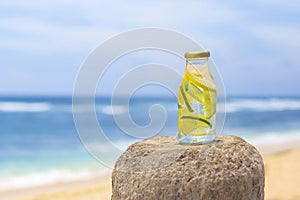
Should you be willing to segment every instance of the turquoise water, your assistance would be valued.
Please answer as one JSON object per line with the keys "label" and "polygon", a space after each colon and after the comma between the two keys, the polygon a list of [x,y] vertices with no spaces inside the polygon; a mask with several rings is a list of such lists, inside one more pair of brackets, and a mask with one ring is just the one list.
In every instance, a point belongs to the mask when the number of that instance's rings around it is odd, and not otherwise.
{"label": "turquoise water", "polygon": [[[110,169],[98,162],[86,151],[79,138],[75,127],[72,112],[72,104],[71,97],[0,97],[0,190],[19,187],[25,187],[89,177],[98,173],[102,173]],[[242,137],[254,144],[277,144],[288,139],[300,139],[300,98],[296,97],[229,97],[227,103],[227,115],[223,134],[237,135]],[[130,105],[130,113],[134,121],[141,126],[146,126],[150,121],[148,111],[151,105],[160,104],[165,107],[168,117],[165,125],[159,135],[177,135],[177,101],[176,97],[164,98],[140,98],[132,99]],[[115,123],[110,105],[110,98],[96,98],[96,106],[97,116],[107,136],[119,148],[124,150],[127,146],[137,140],[121,131]],[[121,115],[125,112],[124,105],[119,103],[116,114]],[[104,156],[115,160],[114,152],[103,151]]]}

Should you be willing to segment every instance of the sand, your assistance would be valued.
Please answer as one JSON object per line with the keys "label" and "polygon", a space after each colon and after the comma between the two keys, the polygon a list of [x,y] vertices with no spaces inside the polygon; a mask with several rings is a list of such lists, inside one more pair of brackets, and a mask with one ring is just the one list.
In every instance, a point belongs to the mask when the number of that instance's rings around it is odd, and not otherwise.
{"label": "sand", "polygon": [[59,183],[45,186],[30,188],[0,192],[0,199],[11,200],[89,200],[110,199],[111,193],[111,172],[106,173],[98,176],[92,179],[86,180],[76,181],[64,183]]}
{"label": "sand", "polygon": [[[290,200],[294,199],[296,200],[300,199],[300,147],[292,149],[282,147],[280,151],[272,152],[266,151],[263,157],[264,157],[266,176],[265,199],[270,200]],[[110,199],[111,191],[111,184],[110,173],[104,174],[106,175],[96,177],[90,180],[85,180],[66,183],[61,183],[53,185],[35,188],[24,189],[16,191],[9,191],[0,193],[0,199],[13,200],[95,200],[100,200]]]}
{"label": "sand", "polygon": [[266,180],[266,185],[265,189],[266,195],[266,199],[279,200],[293,200],[291,199],[300,200],[300,188],[299,190],[300,182],[300,148],[296,149],[288,150],[284,151],[271,155],[265,157],[264,160],[265,164]]}

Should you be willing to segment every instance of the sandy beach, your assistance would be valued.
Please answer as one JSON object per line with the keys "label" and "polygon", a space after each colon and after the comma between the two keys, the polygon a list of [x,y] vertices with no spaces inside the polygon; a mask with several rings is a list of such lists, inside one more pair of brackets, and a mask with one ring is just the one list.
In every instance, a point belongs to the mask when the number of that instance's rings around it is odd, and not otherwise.
{"label": "sandy beach", "polygon": [[292,149],[279,152],[264,157],[266,178],[265,199],[280,200],[284,199],[287,200],[295,199],[296,200],[300,199],[300,192],[299,188],[300,184],[300,173],[299,175],[300,167],[300,148],[295,148],[297,149]]}
{"label": "sandy beach", "polygon": [[92,179],[86,180],[76,181],[64,183],[59,183],[45,186],[30,188],[26,188],[17,190],[13,190],[2,192],[0,192],[0,199],[11,200],[55,200],[89,200],[110,199],[111,191],[111,173],[107,171],[107,173],[96,177]]}
{"label": "sandy beach", "polygon": [[[265,199],[270,200],[279,200],[283,199],[288,200],[295,199],[300,199],[300,191],[298,187],[300,186],[300,147],[295,148],[281,148],[280,151],[271,151],[266,148],[264,148],[265,153],[263,154],[265,165],[266,176]],[[12,200],[87,200],[110,199],[111,193],[111,174],[107,172],[107,174],[93,178],[94,179],[88,180],[77,181],[66,183],[60,183],[53,185],[12,191],[8,191],[0,193],[1,199]]]}

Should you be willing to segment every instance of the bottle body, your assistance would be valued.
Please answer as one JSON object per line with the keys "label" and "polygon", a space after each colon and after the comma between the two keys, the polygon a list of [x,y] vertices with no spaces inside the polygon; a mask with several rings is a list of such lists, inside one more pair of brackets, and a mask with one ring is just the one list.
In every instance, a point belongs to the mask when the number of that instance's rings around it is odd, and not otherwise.
{"label": "bottle body", "polygon": [[208,65],[208,57],[200,58],[188,60],[187,61],[186,69],[178,91],[178,131],[179,129],[178,138],[181,143],[195,144],[200,143],[207,143],[213,141],[216,135],[216,99],[217,97],[215,84],[213,79],[210,73]]}

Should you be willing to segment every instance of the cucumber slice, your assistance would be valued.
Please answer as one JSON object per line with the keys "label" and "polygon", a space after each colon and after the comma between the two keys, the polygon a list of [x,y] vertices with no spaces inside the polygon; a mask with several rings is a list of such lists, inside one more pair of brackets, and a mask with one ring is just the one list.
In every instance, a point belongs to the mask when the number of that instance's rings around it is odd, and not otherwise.
{"label": "cucumber slice", "polygon": [[189,111],[189,112],[193,112],[194,111],[191,106],[187,98],[183,88],[182,87],[181,85],[180,87],[180,91],[184,101],[185,106],[186,106]]}

